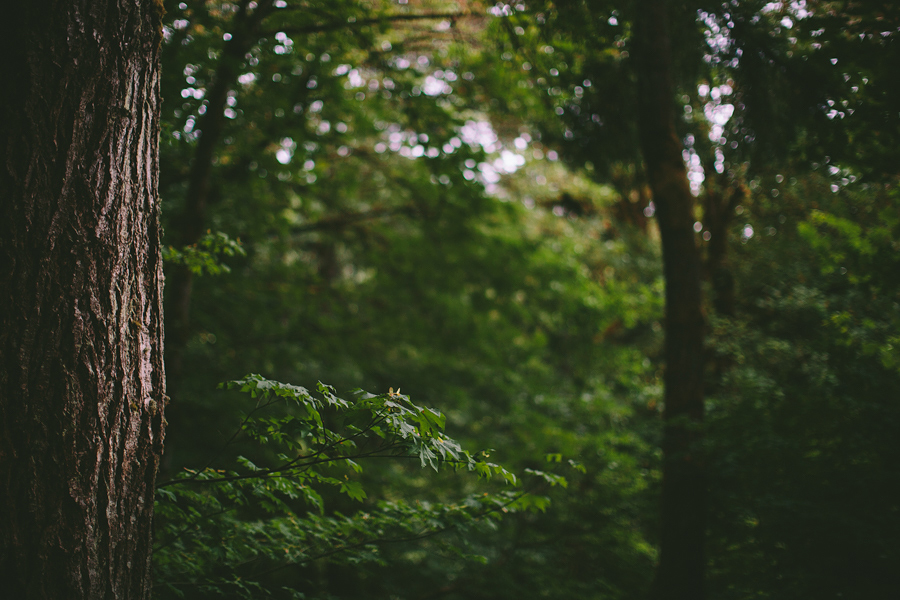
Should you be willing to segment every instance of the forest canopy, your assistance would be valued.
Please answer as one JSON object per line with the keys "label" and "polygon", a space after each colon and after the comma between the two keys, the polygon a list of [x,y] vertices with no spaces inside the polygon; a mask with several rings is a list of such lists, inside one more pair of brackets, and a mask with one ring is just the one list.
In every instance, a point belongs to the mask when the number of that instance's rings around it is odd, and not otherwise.
{"label": "forest canopy", "polygon": [[[708,598],[887,598],[895,592],[900,524],[900,199],[898,195],[900,8],[886,1],[706,2],[524,1],[512,4],[469,1],[165,1],[159,187],[164,235],[168,426],[156,500],[153,594],[159,598],[631,598],[651,595],[669,520],[662,486],[674,461],[696,466],[696,532],[706,551],[698,555]],[[681,335],[694,336],[699,395],[684,414],[672,412],[672,347]],[[672,277],[695,254],[697,320],[678,330]],[[659,170],[683,182],[682,213],[676,214]],[[655,106],[668,156],[654,157]],[[689,254],[670,251],[674,230]],[[646,35],[665,25],[668,37]]]}

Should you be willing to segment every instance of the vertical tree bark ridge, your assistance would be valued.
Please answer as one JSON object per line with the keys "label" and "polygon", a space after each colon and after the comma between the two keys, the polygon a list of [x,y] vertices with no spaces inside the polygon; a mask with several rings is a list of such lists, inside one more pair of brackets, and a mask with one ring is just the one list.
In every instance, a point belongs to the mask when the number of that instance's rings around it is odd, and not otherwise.
{"label": "vertical tree bark ridge", "polygon": [[701,286],[701,262],[693,228],[693,201],[682,158],[683,145],[677,136],[674,125],[674,93],[671,75],[671,51],[667,25],[667,4],[665,0],[643,0],[639,5],[635,38],[639,95],[640,142],[654,199],[661,237],[666,287],[665,371],[663,454],[663,468],[660,557],[652,594],[658,599],[701,600],[704,596],[706,497],[705,463],[702,454],[703,388],[704,361],[703,357],[704,323]]}
{"label": "vertical tree bark ridge", "polygon": [[0,580],[5,593],[14,598],[148,598],[150,591],[151,526],[156,468],[162,448],[165,388],[162,318],[162,265],[159,244],[157,181],[158,168],[160,3],[104,0],[61,0],[38,3],[14,3],[0,27],[6,53],[0,72],[5,88],[0,95],[0,398]]}

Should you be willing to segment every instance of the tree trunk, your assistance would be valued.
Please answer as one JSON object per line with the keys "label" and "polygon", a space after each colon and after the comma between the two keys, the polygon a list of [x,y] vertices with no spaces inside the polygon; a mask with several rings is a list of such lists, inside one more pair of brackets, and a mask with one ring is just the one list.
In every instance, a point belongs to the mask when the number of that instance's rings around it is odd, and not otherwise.
{"label": "tree trunk", "polygon": [[693,201],[682,158],[683,145],[677,136],[674,125],[674,94],[671,75],[671,51],[667,27],[667,3],[663,0],[645,0],[639,4],[635,41],[638,73],[640,141],[656,209],[657,220],[661,235],[666,287],[665,372],[662,499],[660,557],[653,593],[656,599],[702,600],[704,596],[706,493],[705,463],[702,453],[703,389],[704,360],[703,355],[704,321],[701,290],[701,263],[693,229]]}
{"label": "tree trunk", "polygon": [[[214,158],[226,120],[224,114],[228,93],[235,83],[246,54],[257,40],[257,29],[262,20],[274,9],[272,0],[257,1],[241,0],[229,29],[233,37],[225,44],[212,83],[205,97],[207,104],[206,112],[200,117],[197,129],[200,134],[189,172],[184,211],[175,222],[178,232],[175,237],[180,248],[198,244],[207,228],[207,212],[212,184]],[[183,352],[190,333],[190,307],[193,288],[193,273],[185,266],[175,266],[170,271],[171,280],[167,289],[168,325],[168,361],[171,381],[177,386],[182,373]]]}
{"label": "tree trunk", "polygon": [[162,355],[162,276],[158,221],[159,53],[162,9],[160,1],[49,0],[38,2],[15,2],[5,7],[0,33],[4,59],[0,68],[0,316],[0,583],[5,597],[20,599],[55,598],[138,599],[150,596],[151,526],[155,477],[163,440],[165,381]]}
{"label": "tree trunk", "polygon": [[746,195],[746,191],[742,185],[736,181],[730,181],[724,176],[717,177],[712,176],[707,179],[707,189],[704,199],[704,224],[711,235],[707,248],[706,277],[710,281],[712,293],[712,305],[717,315],[724,316],[733,316],[735,307],[735,285],[728,258],[728,233],[735,208]]}

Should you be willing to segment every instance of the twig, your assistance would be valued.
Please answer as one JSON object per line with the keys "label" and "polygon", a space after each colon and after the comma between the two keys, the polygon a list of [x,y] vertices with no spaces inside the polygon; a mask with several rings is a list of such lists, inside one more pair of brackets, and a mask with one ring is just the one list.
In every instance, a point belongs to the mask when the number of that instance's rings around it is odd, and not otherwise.
{"label": "twig", "polygon": [[287,27],[281,28],[276,31],[261,32],[262,35],[271,35],[278,32],[289,34],[305,34],[364,27],[371,25],[376,25],[401,21],[407,21],[447,19],[454,21],[458,19],[486,16],[482,14],[467,12],[456,12],[454,13],[397,14],[371,18],[351,22],[345,21],[335,21],[331,23],[323,23],[301,27]]}

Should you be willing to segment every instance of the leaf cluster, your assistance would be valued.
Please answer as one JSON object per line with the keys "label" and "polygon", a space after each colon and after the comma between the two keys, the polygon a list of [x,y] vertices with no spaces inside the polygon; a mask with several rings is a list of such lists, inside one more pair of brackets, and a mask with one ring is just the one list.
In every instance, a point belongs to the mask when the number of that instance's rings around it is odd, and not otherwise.
{"label": "leaf cluster", "polygon": [[[255,403],[221,453],[201,469],[187,469],[158,486],[156,569],[159,595],[166,597],[193,594],[238,597],[282,597],[276,584],[286,571],[302,580],[312,562],[320,561],[351,565],[363,563],[386,564],[381,549],[386,544],[413,543],[446,533],[482,528],[508,513],[546,509],[548,499],[519,490],[472,493],[452,503],[412,502],[402,499],[367,501],[367,493],[357,478],[364,463],[376,459],[413,460],[436,471],[442,465],[456,471],[471,472],[484,479],[496,477],[513,487],[521,485],[518,476],[501,466],[485,459],[486,452],[471,454],[444,433],[445,417],[434,409],[418,407],[398,391],[375,395],[356,390],[348,401],[336,395],[334,389],[321,383],[314,395],[304,388],[251,375],[222,386],[248,394]],[[330,489],[364,506],[345,514],[326,505]],[[250,440],[259,457],[227,456],[225,452],[242,435]],[[531,469],[528,478],[548,486],[566,485],[566,480],[558,474]],[[467,559],[472,558],[460,545],[442,544],[442,550]],[[220,468],[222,462],[233,462],[231,468]]]}

